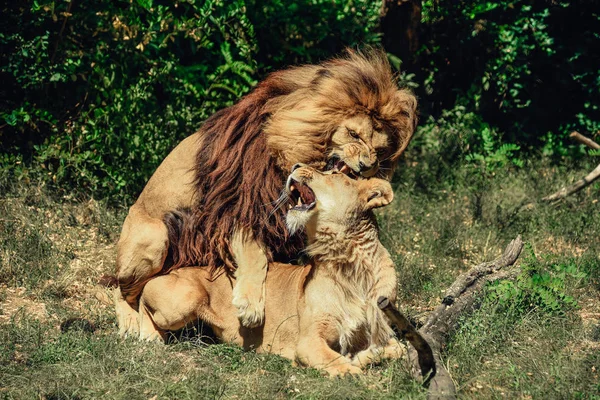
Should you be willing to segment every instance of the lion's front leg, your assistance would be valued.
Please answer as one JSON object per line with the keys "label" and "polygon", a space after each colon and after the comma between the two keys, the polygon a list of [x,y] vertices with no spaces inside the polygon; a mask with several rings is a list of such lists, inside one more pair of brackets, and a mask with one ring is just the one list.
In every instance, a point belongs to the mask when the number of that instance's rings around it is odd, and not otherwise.
{"label": "lion's front leg", "polygon": [[250,328],[262,325],[264,321],[265,287],[265,283],[267,271],[268,261],[264,247],[252,238],[251,234],[243,231],[238,231],[233,235],[232,242],[232,251],[234,259],[237,265],[237,269],[235,273],[236,281],[233,291],[233,296],[232,303],[238,310],[238,318],[243,325]]}

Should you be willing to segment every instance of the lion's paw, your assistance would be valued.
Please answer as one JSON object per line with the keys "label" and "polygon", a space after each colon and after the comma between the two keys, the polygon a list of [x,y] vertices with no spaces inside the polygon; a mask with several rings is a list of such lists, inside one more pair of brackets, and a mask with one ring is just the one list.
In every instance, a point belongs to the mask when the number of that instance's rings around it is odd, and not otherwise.
{"label": "lion's paw", "polygon": [[237,316],[243,326],[249,328],[253,328],[262,325],[264,321],[264,297],[256,296],[248,296],[248,294],[236,293],[236,288],[234,288],[232,304],[237,308]]}
{"label": "lion's paw", "polygon": [[122,299],[118,299],[116,302],[116,310],[117,322],[119,330],[119,336],[123,338],[130,337],[138,338],[139,334],[139,313],[130,306],[126,301]]}

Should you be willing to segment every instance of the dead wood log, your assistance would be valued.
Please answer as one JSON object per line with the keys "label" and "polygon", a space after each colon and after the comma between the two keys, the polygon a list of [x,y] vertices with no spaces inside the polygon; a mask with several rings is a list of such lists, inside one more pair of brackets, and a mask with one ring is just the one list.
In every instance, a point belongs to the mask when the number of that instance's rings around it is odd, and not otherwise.
{"label": "dead wood log", "polygon": [[[600,164],[595,169],[583,178],[570,185],[565,187],[554,193],[543,198],[542,201],[547,202],[552,202],[566,197],[580,190],[594,182],[594,181],[600,177]],[[591,139],[575,131],[570,134],[570,137],[587,146],[598,151],[600,149],[600,145]]]}
{"label": "dead wood log", "polygon": [[[519,272],[518,268],[508,271],[501,269],[514,264],[518,258],[524,245],[519,235],[506,248],[502,256],[493,261],[483,263],[472,268],[459,276],[446,292],[441,304],[436,307],[428,316],[424,325],[417,331],[411,330],[405,326],[408,321],[396,310],[390,313],[389,309],[394,307],[380,299],[379,303],[382,308],[401,332],[405,331],[410,334],[405,337],[413,345],[409,347],[408,356],[411,363],[413,374],[416,378],[425,378],[424,384],[428,386],[428,399],[456,399],[456,387],[441,358],[441,350],[445,345],[449,334],[456,328],[459,318],[473,310],[475,303],[480,296],[487,282],[513,277]],[[433,356],[434,364],[428,371],[427,362],[430,350]],[[429,346],[420,345],[418,340],[425,340]]]}

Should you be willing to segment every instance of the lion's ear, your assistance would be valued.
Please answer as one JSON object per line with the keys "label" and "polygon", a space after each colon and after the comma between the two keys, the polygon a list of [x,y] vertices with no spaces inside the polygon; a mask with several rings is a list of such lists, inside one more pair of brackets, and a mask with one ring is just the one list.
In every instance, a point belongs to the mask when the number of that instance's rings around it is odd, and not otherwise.
{"label": "lion's ear", "polygon": [[365,192],[366,198],[366,210],[385,206],[391,203],[393,199],[394,195],[393,191],[389,182],[381,179],[372,178],[366,181],[367,185]]}

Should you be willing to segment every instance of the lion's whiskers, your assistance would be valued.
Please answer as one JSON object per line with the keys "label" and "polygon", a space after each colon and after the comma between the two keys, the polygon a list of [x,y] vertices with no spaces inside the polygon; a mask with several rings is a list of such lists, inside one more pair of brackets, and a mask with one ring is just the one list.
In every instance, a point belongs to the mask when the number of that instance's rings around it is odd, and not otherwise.
{"label": "lion's whiskers", "polygon": [[272,217],[279,209],[281,209],[284,204],[289,200],[289,196],[287,192],[284,190],[281,194],[279,198],[274,202],[274,206],[272,210],[270,212],[267,218],[268,219]]}

